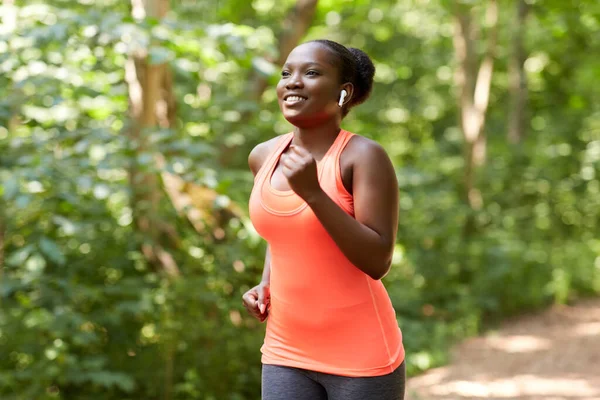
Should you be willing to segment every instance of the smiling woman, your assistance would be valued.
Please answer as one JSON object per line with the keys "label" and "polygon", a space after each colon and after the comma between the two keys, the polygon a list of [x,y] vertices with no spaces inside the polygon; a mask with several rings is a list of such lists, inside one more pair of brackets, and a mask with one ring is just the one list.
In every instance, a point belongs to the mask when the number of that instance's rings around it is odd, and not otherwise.
{"label": "smiling woman", "polygon": [[[293,114],[285,111],[290,111],[294,105],[298,105],[307,100],[309,92],[313,98],[318,98],[321,102],[312,102],[311,108],[303,111],[303,115],[314,113],[313,117],[323,116],[340,111],[324,108],[325,105],[336,106],[328,100],[332,95],[338,99],[342,90],[346,90],[346,96],[341,105],[341,111],[342,117],[346,116],[350,109],[366,100],[371,92],[373,78],[375,69],[369,57],[363,52],[357,49],[348,49],[336,42],[324,40],[317,40],[298,47],[291,53],[283,67],[280,81],[277,87],[277,92],[280,103],[285,116],[293,125],[295,120]],[[308,61],[306,52],[314,52],[316,57]],[[301,82],[302,88],[298,87],[298,82]],[[299,81],[299,77],[306,78]]]}
{"label": "smiling woman", "polygon": [[263,400],[369,400],[397,400],[403,398],[405,376],[402,337],[391,302],[381,279],[389,270],[398,221],[398,186],[391,161],[381,146],[368,139],[341,129],[341,122],[351,108],[365,101],[371,92],[375,68],[367,55],[358,49],[350,49],[329,40],[317,40],[300,45],[291,52],[283,67],[277,90],[279,104],[285,118],[295,127],[294,131],[255,146],[249,157],[249,165],[256,178],[250,201],[250,215],[255,228],[268,244],[262,281],[243,296],[244,305],[252,315],[262,321],[268,320],[265,341],[262,347],[263,379],[262,392]]}

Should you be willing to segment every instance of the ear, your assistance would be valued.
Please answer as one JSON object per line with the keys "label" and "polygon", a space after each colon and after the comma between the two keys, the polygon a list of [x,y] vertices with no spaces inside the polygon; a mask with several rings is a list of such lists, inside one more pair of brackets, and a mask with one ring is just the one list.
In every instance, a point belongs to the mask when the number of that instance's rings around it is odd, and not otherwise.
{"label": "ear", "polygon": [[354,87],[352,83],[348,82],[341,86],[339,92],[341,93],[342,90],[346,90],[347,94],[344,99],[343,104],[344,106],[348,104],[351,100],[353,96],[354,91]]}

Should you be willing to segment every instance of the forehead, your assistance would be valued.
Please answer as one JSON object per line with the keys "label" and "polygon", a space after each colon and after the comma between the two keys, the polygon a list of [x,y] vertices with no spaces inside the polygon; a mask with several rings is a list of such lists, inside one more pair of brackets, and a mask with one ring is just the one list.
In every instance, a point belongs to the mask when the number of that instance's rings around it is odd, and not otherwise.
{"label": "forehead", "polygon": [[334,66],[333,55],[329,49],[318,43],[310,42],[298,46],[291,51],[285,63],[291,65],[296,64],[317,63],[326,66]]}

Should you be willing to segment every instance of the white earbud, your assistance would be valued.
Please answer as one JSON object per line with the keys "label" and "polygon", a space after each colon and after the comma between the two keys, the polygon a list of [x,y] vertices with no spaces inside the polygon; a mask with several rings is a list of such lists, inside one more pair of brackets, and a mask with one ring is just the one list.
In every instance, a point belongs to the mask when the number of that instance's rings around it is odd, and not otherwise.
{"label": "white earbud", "polygon": [[342,90],[341,92],[341,96],[338,104],[340,108],[341,107],[342,107],[344,100],[347,95],[347,91],[346,90]]}

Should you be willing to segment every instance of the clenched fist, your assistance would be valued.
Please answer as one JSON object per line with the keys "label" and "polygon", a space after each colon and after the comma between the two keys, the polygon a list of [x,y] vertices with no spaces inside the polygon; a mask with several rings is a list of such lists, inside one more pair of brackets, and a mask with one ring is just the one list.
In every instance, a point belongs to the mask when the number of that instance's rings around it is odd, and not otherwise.
{"label": "clenched fist", "polygon": [[288,152],[282,155],[280,161],[282,165],[282,172],[287,179],[291,188],[302,198],[306,201],[319,195],[322,191],[321,187],[318,180],[317,166],[316,162],[309,151],[300,146],[295,145],[291,145]]}
{"label": "clenched fist", "polygon": [[249,313],[263,323],[268,316],[270,307],[270,289],[268,284],[264,283],[261,283],[247,291],[243,296],[243,304]]}

